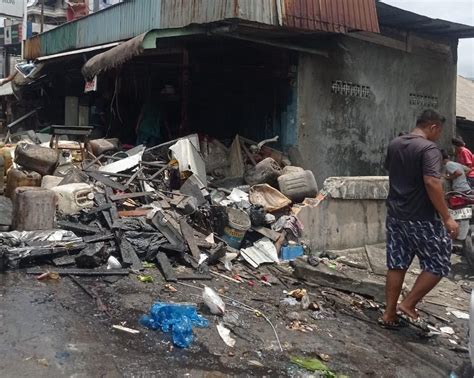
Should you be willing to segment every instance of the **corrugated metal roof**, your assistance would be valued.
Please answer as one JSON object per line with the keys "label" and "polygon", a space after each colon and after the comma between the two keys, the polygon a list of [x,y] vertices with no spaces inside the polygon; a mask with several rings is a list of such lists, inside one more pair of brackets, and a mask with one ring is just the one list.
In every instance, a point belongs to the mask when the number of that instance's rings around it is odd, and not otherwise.
{"label": "corrugated metal roof", "polygon": [[474,121],[474,82],[461,76],[458,76],[457,81],[457,89],[456,116],[464,118],[471,121]]}
{"label": "corrugated metal roof", "polygon": [[56,54],[74,49],[89,47],[132,38],[153,29],[181,28],[193,24],[204,24],[228,20],[236,20],[267,25],[274,29],[284,27],[301,30],[316,31],[344,32],[351,30],[378,31],[374,0],[209,0],[128,0],[105,10],[60,26],[26,42],[26,58],[33,59],[40,56]]}
{"label": "corrugated metal roof", "polygon": [[345,33],[351,30],[358,30],[379,33],[379,28],[375,0],[284,0],[282,8],[283,16],[282,14],[283,25],[294,29],[319,30],[328,32]]}
{"label": "corrugated metal roof", "polygon": [[472,26],[455,23],[449,21],[438,19],[434,19],[398,8],[389,5],[381,2],[377,2],[377,9],[380,25],[383,26],[406,30],[437,37],[468,38],[474,38],[474,27]]}
{"label": "corrugated metal roof", "polygon": [[161,22],[162,28],[168,28],[183,27],[194,23],[201,24],[231,19],[240,19],[270,25],[278,25],[278,21],[276,1],[282,0],[180,0],[161,0],[162,5],[161,10],[162,17]]}

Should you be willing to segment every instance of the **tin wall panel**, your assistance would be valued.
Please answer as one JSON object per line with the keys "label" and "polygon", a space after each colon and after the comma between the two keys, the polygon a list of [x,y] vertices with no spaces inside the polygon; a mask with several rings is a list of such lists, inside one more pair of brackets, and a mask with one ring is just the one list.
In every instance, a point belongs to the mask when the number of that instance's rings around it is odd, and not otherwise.
{"label": "tin wall panel", "polygon": [[375,0],[276,0],[281,1],[283,14],[283,25],[290,28],[316,31],[317,30],[342,33],[352,30],[361,30],[371,32],[380,33],[377,16]]}

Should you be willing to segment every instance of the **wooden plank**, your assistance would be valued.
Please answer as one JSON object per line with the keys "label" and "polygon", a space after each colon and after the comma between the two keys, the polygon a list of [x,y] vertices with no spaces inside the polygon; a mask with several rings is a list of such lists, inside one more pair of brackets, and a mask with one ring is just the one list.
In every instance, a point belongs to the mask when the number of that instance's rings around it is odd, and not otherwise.
{"label": "wooden plank", "polygon": [[63,267],[61,266],[75,265],[75,256],[71,256],[67,255],[68,256],[65,256],[53,259],[53,264],[56,266]]}
{"label": "wooden plank", "polygon": [[112,240],[116,237],[115,236],[113,233],[107,232],[103,232],[105,233],[100,233],[83,237],[83,241],[86,243],[94,243]]}
{"label": "wooden plank", "polygon": [[241,177],[245,174],[245,169],[243,161],[240,139],[238,135],[237,135],[234,140],[230,148],[229,159],[231,163],[230,170],[232,177]]}
{"label": "wooden plank", "polygon": [[189,225],[184,217],[180,219],[180,225],[182,234],[188,245],[192,255],[197,262],[198,260],[199,262],[201,253],[193,234],[193,228]]}
{"label": "wooden plank", "polygon": [[[88,276],[103,276],[124,275],[129,275],[129,269],[117,269],[107,270],[89,269],[67,268],[62,268],[52,270],[59,275],[65,275]],[[36,275],[43,274],[46,270],[39,268],[31,268],[27,269],[26,273],[32,275]]]}
{"label": "wooden plank", "polygon": [[122,258],[123,263],[131,267],[131,269],[139,271],[144,269],[141,261],[138,257],[132,245],[125,238],[121,238],[120,243],[120,250]]}
{"label": "wooden plank", "polygon": [[128,199],[144,197],[150,196],[155,196],[156,194],[152,192],[137,192],[135,193],[126,193],[117,195],[113,195],[109,197],[111,201],[127,200]]}
{"label": "wooden plank", "polygon": [[177,278],[173,268],[172,267],[167,256],[164,252],[159,252],[156,258],[159,265],[161,269],[161,271],[164,277],[167,282],[177,282]]}
{"label": "wooden plank", "polygon": [[112,207],[112,204],[107,204],[107,201],[105,195],[101,193],[96,193],[95,196],[95,202],[101,207],[106,205],[110,205],[110,207],[105,207],[107,208],[101,211],[101,212],[106,222],[109,229],[112,229],[113,225],[113,223],[110,214],[108,210]]}
{"label": "wooden plank", "polygon": [[96,171],[85,171],[86,174],[90,177],[94,179],[111,188],[121,191],[125,191],[126,187],[120,183],[111,179],[108,177]]}
{"label": "wooden plank", "polygon": [[278,241],[280,239],[281,235],[281,233],[279,233],[268,228],[264,227],[252,227],[253,230],[266,237],[267,237],[274,242]]}
{"label": "wooden plank", "polygon": [[241,143],[241,146],[244,152],[252,164],[253,165],[255,166],[257,163],[254,158],[250,151],[249,150],[245,145],[244,143]]}
{"label": "wooden plank", "polygon": [[59,221],[58,223],[58,227],[62,229],[71,231],[77,233],[88,234],[92,235],[97,233],[97,228],[92,227],[84,225],[80,223],[76,223],[65,221]]}
{"label": "wooden plank", "polygon": [[152,210],[149,208],[145,208],[147,209],[141,209],[129,210],[119,211],[118,213],[119,217],[123,218],[132,217],[140,217],[148,215],[148,213]]}
{"label": "wooden plank", "polygon": [[113,203],[110,202],[112,202],[111,197],[113,196],[113,192],[111,188],[109,187],[108,186],[105,190],[106,197],[108,202],[111,203],[111,208],[109,210],[110,215],[113,226],[112,226],[113,228],[116,223],[116,222],[120,220],[117,209],[116,205]]}

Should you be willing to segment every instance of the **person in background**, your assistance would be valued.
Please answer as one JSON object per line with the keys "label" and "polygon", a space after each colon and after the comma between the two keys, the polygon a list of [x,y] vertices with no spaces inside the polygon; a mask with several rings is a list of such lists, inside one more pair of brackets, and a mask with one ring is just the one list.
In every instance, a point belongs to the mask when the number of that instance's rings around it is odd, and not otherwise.
{"label": "person in background", "polygon": [[443,162],[445,169],[445,178],[451,182],[451,186],[453,191],[461,192],[468,195],[472,194],[471,188],[467,180],[466,173],[470,171],[469,168],[459,163],[450,160],[450,158],[448,154],[445,150],[441,150],[443,158]]}
{"label": "person in background", "polygon": [[[417,304],[449,273],[452,242],[459,232],[459,226],[450,215],[446,202],[441,179],[442,175],[442,155],[435,142],[441,137],[445,118],[433,110],[425,110],[417,120],[415,129],[409,134],[395,138],[389,145],[385,166],[389,173],[389,194],[387,200],[387,218],[386,222],[387,236],[387,247],[386,308],[382,317],[377,320],[382,327],[391,329],[400,326],[398,313],[412,324],[426,330],[426,325],[417,312]],[[397,307],[406,273],[416,255],[418,257],[422,271],[411,290]]]}
{"label": "person in background", "polygon": [[464,142],[461,138],[457,137],[452,139],[452,143],[455,149],[456,158],[456,162],[461,164],[469,168],[471,170],[467,174],[467,179],[471,188],[474,188],[474,160],[472,152],[466,147]]}
{"label": "person in background", "polygon": [[137,139],[136,144],[141,145],[142,144],[149,147],[159,144],[162,140],[161,136],[162,126],[162,114],[160,105],[151,99],[150,99],[142,106],[136,128]]}

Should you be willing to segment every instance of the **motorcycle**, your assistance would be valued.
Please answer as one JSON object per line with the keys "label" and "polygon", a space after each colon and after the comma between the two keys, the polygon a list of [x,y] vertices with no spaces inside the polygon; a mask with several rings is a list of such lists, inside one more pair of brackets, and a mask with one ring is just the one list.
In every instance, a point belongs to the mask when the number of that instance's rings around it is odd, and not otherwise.
{"label": "motorcycle", "polygon": [[468,195],[461,192],[453,192],[455,191],[446,193],[446,198],[448,205],[449,211],[452,217],[459,225],[459,233],[457,237],[453,242],[453,248],[461,253],[466,258],[469,265],[474,269],[474,253],[473,246],[474,222],[473,215],[474,195]]}

